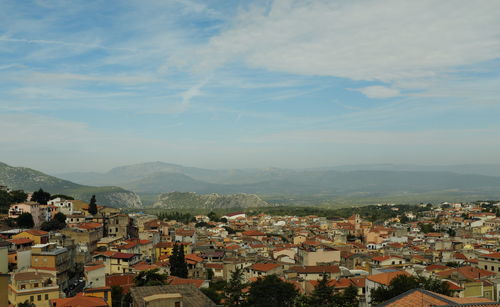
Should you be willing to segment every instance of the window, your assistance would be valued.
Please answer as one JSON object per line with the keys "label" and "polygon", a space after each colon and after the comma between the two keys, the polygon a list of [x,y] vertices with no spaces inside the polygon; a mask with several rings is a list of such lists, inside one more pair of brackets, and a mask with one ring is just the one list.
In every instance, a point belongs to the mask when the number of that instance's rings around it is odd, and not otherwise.
{"label": "window", "polygon": [[45,300],[48,300],[49,299],[49,295],[47,294],[45,294]]}
{"label": "window", "polygon": [[30,296],[30,301],[33,302],[34,302],[34,296]]}
{"label": "window", "polygon": [[181,302],[175,302],[175,307],[181,307]]}
{"label": "window", "polygon": [[24,284],[20,286],[20,289],[25,289],[26,288],[26,284],[25,286]]}
{"label": "window", "polygon": [[42,297],[41,295],[38,295],[37,298],[38,301],[41,301]]}
{"label": "window", "polygon": [[38,288],[38,283],[35,283],[34,286],[36,288]]}
{"label": "window", "polygon": [[392,261],[392,265],[396,264],[395,263],[395,261]]}
{"label": "window", "polygon": [[484,265],[484,267],[487,271],[488,266],[487,268],[487,265]]}

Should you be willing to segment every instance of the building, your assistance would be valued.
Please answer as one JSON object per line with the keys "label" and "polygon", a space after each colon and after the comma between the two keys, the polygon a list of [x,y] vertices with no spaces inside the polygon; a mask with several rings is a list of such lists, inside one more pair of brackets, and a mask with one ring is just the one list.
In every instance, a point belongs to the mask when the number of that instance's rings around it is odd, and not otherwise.
{"label": "building", "polygon": [[478,256],[478,267],[485,270],[496,273],[498,275],[500,275],[500,252],[496,252],[498,253],[492,253]]}
{"label": "building", "polygon": [[325,274],[328,279],[335,279],[341,276],[341,271],[339,266],[333,265],[329,265],[327,266],[294,266],[289,268],[290,274],[289,272],[289,277],[296,278],[300,280],[320,280]]}
{"label": "building", "polygon": [[110,274],[129,273],[134,271],[133,266],[140,261],[140,254],[133,254],[109,251],[99,252],[94,256],[94,260],[103,262],[106,268],[106,274]]}
{"label": "building", "polygon": [[45,244],[49,242],[49,233],[45,231],[32,229],[30,230],[23,231],[17,234],[12,236],[12,239],[19,239],[26,238],[32,240],[34,244]]}
{"label": "building", "polygon": [[20,272],[12,275],[11,282],[9,286],[8,297],[10,304],[15,305],[26,302],[26,301],[34,304],[38,307],[50,307],[50,300],[59,298],[60,293],[55,276],[53,274],[40,272]]}
{"label": "building", "polygon": [[57,284],[63,289],[68,288],[69,271],[73,266],[74,263],[70,256],[67,248],[62,247],[58,247],[53,243],[49,243],[45,244],[39,244],[32,246],[31,261],[31,268],[43,272],[53,273],[57,279]]}

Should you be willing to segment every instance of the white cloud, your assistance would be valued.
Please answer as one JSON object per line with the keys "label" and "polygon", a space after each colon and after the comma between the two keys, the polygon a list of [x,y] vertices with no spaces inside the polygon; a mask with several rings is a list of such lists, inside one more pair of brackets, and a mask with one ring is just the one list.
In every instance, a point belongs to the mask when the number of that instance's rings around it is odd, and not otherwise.
{"label": "white cloud", "polygon": [[363,88],[357,89],[359,91],[369,98],[387,98],[399,96],[400,94],[399,90],[396,89],[383,86],[371,86]]}
{"label": "white cloud", "polygon": [[[498,58],[500,54],[500,21],[498,17],[500,2],[495,0],[477,2],[465,0],[448,1],[444,0],[401,1],[395,0],[312,1],[275,0],[269,10],[256,8],[242,12],[231,25],[195,52],[192,65],[198,69],[212,69],[228,62],[242,60],[250,66],[274,71],[305,75],[333,76],[359,80],[377,80],[386,82],[436,76],[461,66],[470,65]],[[172,57],[172,61],[181,63],[180,57]],[[185,61],[185,53],[181,58]]]}

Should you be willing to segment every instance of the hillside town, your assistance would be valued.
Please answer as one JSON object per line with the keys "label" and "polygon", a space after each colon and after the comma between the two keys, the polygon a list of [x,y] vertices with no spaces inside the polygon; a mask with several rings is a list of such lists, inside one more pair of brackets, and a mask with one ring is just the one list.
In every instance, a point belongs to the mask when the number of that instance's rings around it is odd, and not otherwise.
{"label": "hillside town", "polygon": [[[358,214],[345,218],[329,218],[318,216],[282,216],[234,212],[219,216],[212,212],[207,215],[195,215],[187,222],[139,212],[125,214],[120,208],[100,206],[94,197],[89,203],[60,196],[39,202],[34,200],[11,204],[0,232],[0,299],[3,306],[217,306],[268,306],[253,300],[252,295],[264,297],[270,293],[258,293],[257,283],[270,282],[269,288],[287,286],[294,301],[285,306],[319,306],[312,301],[321,298],[319,288],[328,290],[330,296],[340,300],[350,295],[349,301],[326,302],[332,306],[472,306],[500,306],[500,219],[497,215],[500,203],[494,202],[423,204],[379,224],[368,221]],[[391,298],[387,291],[408,280],[416,283]],[[33,227],[23,227],[22,217],[30,215]],[[389,205],[380,205],[397,212],[399,208]],[[240,287],[228,293],[228,284]],[[7,225],[6,221],[19,221],[14,225]],[[433,281],[438,287],[427,286]]]}

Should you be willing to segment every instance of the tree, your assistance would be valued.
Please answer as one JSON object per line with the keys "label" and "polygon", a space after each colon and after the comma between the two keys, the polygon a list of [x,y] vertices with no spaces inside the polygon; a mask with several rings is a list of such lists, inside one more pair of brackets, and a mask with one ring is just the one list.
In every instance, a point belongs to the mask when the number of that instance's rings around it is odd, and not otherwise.
{"label": "tree", "polygon": [[183,278],[187,278],[188,274],[187,264],[185,260],[184,249],[183,245],[181,243],[180,246],[176,243],[174,246],[172,254],[169,258],[170,268],[170,275],[179,277]]}
{"label": "tree", "polygon": [[243,292],[242,292],[246,285],[243,282],[243,272],[241,268],[236,268],[236,270],[231,273],[231,277],[224,290],[226,298],[226,306],[241,306],[243,299]]}
{"label": "tree", "polygon": [[333,298],[334,300],[333,293],[333,287],[329,286],[328,283],[329,281],[326,274],[324,274],[322,278],[318,283],[314,289],[313,293],[311,295],[310,300],[310,304],[313,306],[329,306],[333,304],[334,303]]}
{"label": "tree", "polygon": [[219,217],[218,216],[215,212],[212,211],[208,213],[207,216],[210,220],[211,221],[217,222],[219,221]]}
{"label": "tree", "polygon": [[40,228],[45,231],[59,230],[65,228],[66,226],[66,217],[62,212],[61,214],[60,212],[55,215],[53,219],[49,221],[43,222]]}
{"label": "tree", "polygon": [[351,284],[350,286],[345,289],[341,296],[341,306],[348,307],[355,307],[359,306],[358,291],[356,287]]}
{"label": "tree", "polygon": [[298,293],[293,284],[283,281],[275,275],[270,275],[263,278],[258,278],[255,282],[251,283],[248,295],[247,306],[274,307],[284,307],[293,306],[294,301],[298,294]]}
{"label": "tree", "polygon": [[20,203],[26,201],[28,196],[23,190],[14,190],[9,193],[11,203]]}
{"label": "tree", "polygon": [[16,220],[18,227],[23,228],[33,228],[34,226],[34,221],[32,215],[29,213],[22,213]]}
{"label": "tree", "polygon": [[388,287],[380,287],[372,290],[371,295],[372,299],[371,304],[376,305],[388,300],[411,289],[420,288],[431,291],[446,295],[450,295],[448,284],[442,281],[431,277],[429,278],[418,276],[417,277],[413,276],[400,275],[392,279]]}
{"label": "tree", "polygon": [[97,214],[98,211],[97,210],[96,198],[95,195],[92,195],[88,208],[88,212],[93,215]]}
{"label": "tree", "polygon": [[50,193],[46,192],[42,189],[40,188],[39,190],[34,192],[32,195],[31,200],[38,203],[43,204],[47,204],[47,203],[50,199],[51,196]]}
{"label": "tree", "polygon": [[27,300],[22,303],[20,303],[16,306],[21,307],[36,307],[36,305],[35,304],[30,302]]}
{"label": "tree", "polygon": [[136,287],[147,286],[153,286],[164,285],[167,276],[164,274],[159,273],[159,269],[154,269],[150,270],[142,271],[134,278],[134,282]]}

